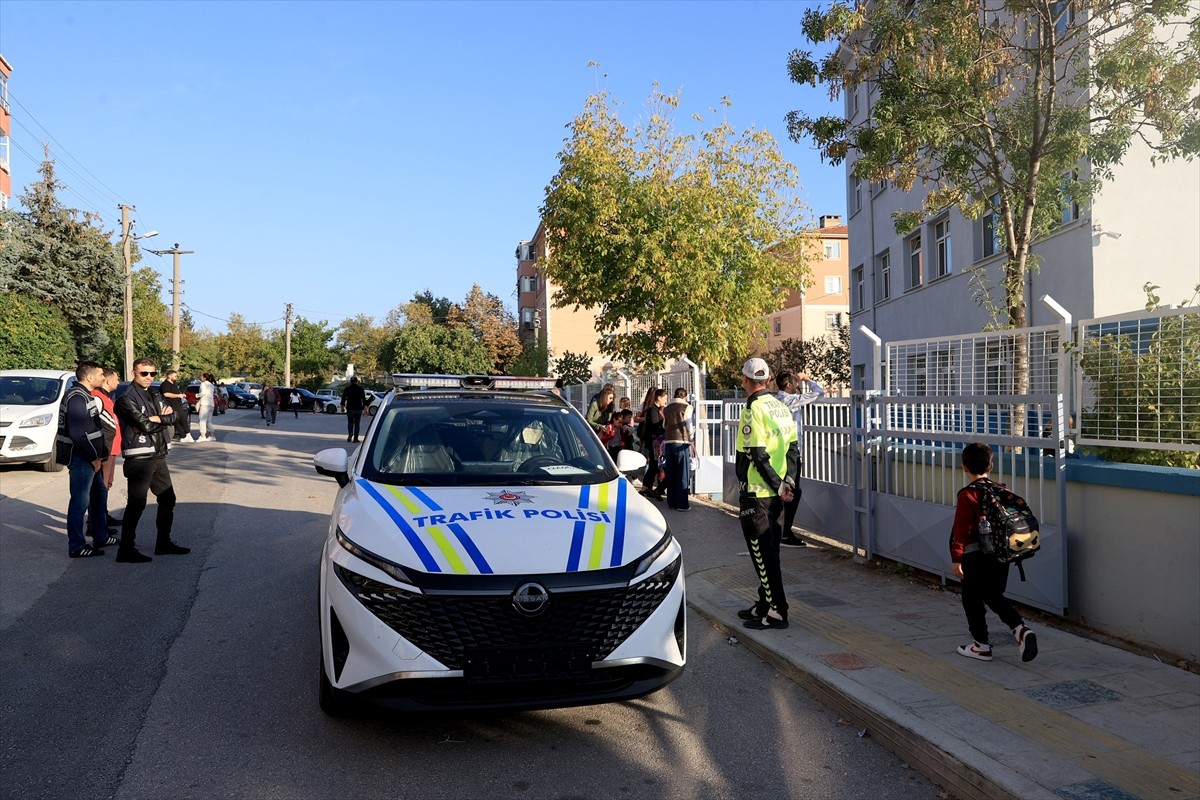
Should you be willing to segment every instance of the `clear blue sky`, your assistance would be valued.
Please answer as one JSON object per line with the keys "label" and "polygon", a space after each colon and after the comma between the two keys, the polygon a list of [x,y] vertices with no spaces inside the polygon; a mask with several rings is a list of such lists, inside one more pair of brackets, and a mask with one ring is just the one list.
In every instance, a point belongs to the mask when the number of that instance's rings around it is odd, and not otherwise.
{"label": "clear blue sky", "polygon": [[[814,214],[845,213],[843,170],[822,164],[811,145],[788,142],[783,117],[792,108],[827,108],[825,93],[789,82],[785,66],[789,50],[804,46],[799,26],[806,3],[764,2],[704,3],[74,2],[0,0],[0,51],[14,68],[9,83],[13,120],[11,156],[15,197],[34,179],[43,141],[51,144],[70,206],[101,212],[109,228],[119,228],[118,202],[136,205],[139,231],[160,230],[145,246],[168,249],[174,242],[197,253],[183,257],[185,296],[198,324],[219,332],[231,313],[278,328],[288,301],[306,318],[336,323],[360,312],[379,318],[421,289],[461,302],[475,281],[514,307],[516,242],[531,237],[568,125],[600,82],[627,107],[626,122],[635,120],[655,80],[666,90],[683,89],[682,127],[729,95],[731,124],[769,130],[801,173],[804,199]],[[162,272],[169,302],[170,257],[146,256]]]}

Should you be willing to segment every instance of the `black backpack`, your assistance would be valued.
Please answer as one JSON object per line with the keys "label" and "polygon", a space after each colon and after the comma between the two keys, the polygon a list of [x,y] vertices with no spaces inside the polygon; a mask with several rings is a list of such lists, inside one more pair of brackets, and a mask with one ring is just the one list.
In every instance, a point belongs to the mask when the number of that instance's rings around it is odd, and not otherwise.
{"label": "black backpack", "polygon": [[971,484],[981,490],[981,503],[983,515],[989,523],[990,531],[980,531],[979,539],[980,551],[1002,563],[1016,563],[1022,581],[1026,580],[1022,562],[1036,554],[1040,547],[1039,522],[1024,499],[1010,490],[1005,485],[986,480],[980,480]]}

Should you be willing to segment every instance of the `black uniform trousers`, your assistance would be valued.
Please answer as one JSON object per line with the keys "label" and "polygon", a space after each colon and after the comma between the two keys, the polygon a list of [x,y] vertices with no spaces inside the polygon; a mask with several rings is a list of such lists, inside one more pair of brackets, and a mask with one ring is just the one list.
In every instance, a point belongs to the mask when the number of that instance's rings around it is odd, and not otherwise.
{"label": "black uniform trousers", "polygon": [[157,501],[156,527],[157,531],[156,547],[170,542],[176,498],[165,457],[125,459],[123,470],[128,482],[128,500],[122,523],[122,530],[119,551],[129,552],[135,548],[136,529],[141,516],[146,507],[148,491],[153,493]]}
{"label": "black uniform trousers", "polygon": [[766,609],[774,609],[783,619],[787,619],[788,605],[784,593],[780,560],[780,546],[781,530],[779,522],[783,503],[780,497],[757,497],[742,494],[739,504],[740,508],[739,520],[759,583],[759,601],[756,608],[765,615]]}

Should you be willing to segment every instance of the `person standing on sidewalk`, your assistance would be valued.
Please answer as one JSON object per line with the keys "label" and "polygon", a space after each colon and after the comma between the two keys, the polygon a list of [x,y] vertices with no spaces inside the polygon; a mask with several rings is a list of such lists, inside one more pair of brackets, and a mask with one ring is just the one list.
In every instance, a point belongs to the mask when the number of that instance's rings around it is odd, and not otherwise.
{"label": "person standing on sidewalk", "polygon": [[[776,396],[792,413],[796,427],[799,452],[803,452],[803,408],[825,394],[825,390],[806,373],[795,374],[784,370],[776,376],[776,383],[779,390]],[[798,483],[799,473],[797,471],[797,483],[791,500],[783,504],[780,547],[800,548],[807,545],[793,530],[794,521],[803,491]],[[798,463],[798,471],[803,465],[802,454]]]}
{"label": "person standing on sidewalk", "polygon": [[88,512],[88,532],[96,546],[118,546],[117,530],[111,530],[113,517],[108,513],[108,495],[114,479],[116,457],[121,451],[120,429],[116,419],[114,403],[110,396],[120,383],[119,374],[113,369],[104,367],[100,386],[92,390],[92,395],[101,402],[100,421],[108,454],[93,481]]}
{"label": "person standing on sidewalk", "polygon": [[128,496],[116,561],[127,563],[145,563],[153,559],[137,551],[135,546],[136,528],[147,503],[147,492],[154,492],[158,505],[156,520],[157,535],[154,555],[180,555],[190,553],[190,548],[180,546],[170,539],[176,498],[166,460],[170,435],[174,426],[173,411],[163,398],[149,388],[157,372],[152,361],[140,357],[133,364],[134,377],[127,390],[115,404],[121,430],[124,473],[128,481]]}
{"label": "person standing on sidewalk", "polygon": [[661,474],[661,467],[659,449],[665,431],[662,410],[667,404],[668,391],[661,388],[651,389],[650,403],[644,410],[644,418],[639,430],[639,437],[648,462],[642,481],[641,494],[656,500],[662,500],[666,491],[665,476]]}
{"label": "person standing on sidewalk", "polygon": [[737,613],[746,628],[760,630],[788,628],[787,602],[784,594],[780,561],[780,520],[783,504],[791,499],[795,489],[799,458],[795,425],[791,412],[765,387],[770,374],[766,360],[751,357],[743,366],[742,382],[748,398],[739,420],[735,468],[740,487],[739,520],[759,582],[759,600],[750,608]]}
{"label": "person standing on sidewalk", "polygon": [[349,384],[341,395],[341,401],[347,416],[348,442],[355,442],[359,441],[361,419],[366,403],[366,392],[358,382],[357,376],[352,376]]}
{"label": "person standing on sidewalk", "polygon": [[690,511],[689,488],[691,473],[691,451],[693,444],[693,435],[690,423],[692,410],[687,400],[687,389],[680,387],[675,390],[673,399],[662,410],[664,430],[664,469],[667,487],[667,503],[669,507],[678,511]]}
{"label": "person standing on sidewalk", "polygon": [[190,416],[186,403],[186,395],[178,384],[178,371],[170,368],[165,374],[165,380],[160,383],[159,392],[173,409],[175,418],[173,441],[178,442],[191,442]]}
{"label": "person standing on sidewalk", "polygon": [[1022,662],[1032,661],[1038,653],[1036,637],[1004,594],[1008,582],[1009,565],[981,552],[979,542],[979,525],[983,516],[984,484],[991,482],[989,476],[993,466],[993,452],[987,444],[973,443],[964,447],[962,454],[962,469],[970,480],[969,484],[958,492],[955,515],[950,542],[953,576],[961,581],[961,600],[974,643],[957,647],[959,655],[987,662],[993,659],[986,619],[986,609],[990,608],[1011,631],[1017,642]]}
{"label": "person standing on sidewalk", "polygon": [[69,500],[66,520],[68,552],[70,558],[84,558],[104,555],[103,546],[107,537],[107,528],[103,525],[104,537],[93,540],[93,546],[86,545],[85,522],[92,495],[92,488],[108,455],[101,420],[102,404],[91,392],[102,384],[103,368],[95,362],[85,361],[78,364],[76,372],[76,381],[67,392],[59,408],[55,458],[61,463],[66,457],[69,474]]}

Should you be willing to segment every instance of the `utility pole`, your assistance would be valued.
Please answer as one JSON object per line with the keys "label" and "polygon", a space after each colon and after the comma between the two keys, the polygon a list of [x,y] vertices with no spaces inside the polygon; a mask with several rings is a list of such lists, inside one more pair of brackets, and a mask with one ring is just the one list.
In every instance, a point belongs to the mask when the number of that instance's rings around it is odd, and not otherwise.
{"label": "utility pole", "polygon": [[179,250],[179,243],[175,243],[172,250],[146,250],[157,255],[173,254],[173,295],[172,318],[173,325],[172,340],[172,358],[171,369],[180,370],[180,312],[181,298],[180,256],[184,254],[191,254],[195,251]]}
{"label": "utility pole", "polygon": [[284,382],[285,386],[292,387],[291,376],[291,346],[292,324],[292,315],[293,305],[289,302],[286,307],[285,318],[285,351]]}
{"label": "utility pole", "polygon": [[132,366],[134,359],[133,350],[132,275],[131,248],[131,223],[129,217],[129,210],[137,210],[132,206],[124,204],[118,204],[121,214],[122,242],[125,273],[124,300],[124,371],[126,380],[133,381]]}

